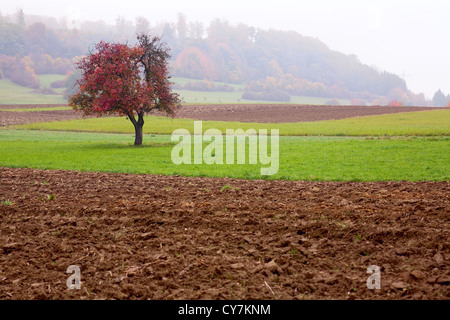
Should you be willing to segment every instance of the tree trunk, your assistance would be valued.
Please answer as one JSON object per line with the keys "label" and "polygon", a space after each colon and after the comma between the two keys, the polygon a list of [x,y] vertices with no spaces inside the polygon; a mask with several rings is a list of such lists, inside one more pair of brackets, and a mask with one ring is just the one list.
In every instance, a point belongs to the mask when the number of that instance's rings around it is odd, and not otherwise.
{"label": "tree trunk", "polygon": [[138,118],[137,122],[136,120],[133,113],[129,114],[128,113],[128,117],[133,124],[135,128],[135,140],[134,144],[135,146],[140,145],[142,145],[143,141],[143,134],[144,116],[144,112],[142,111],[138,113]]}
{"label": "tree trunk", "polygon": [[135,140],[134,145],[142,145],[143,139],[143,126],[138,123],[136,123],[135,126]]}

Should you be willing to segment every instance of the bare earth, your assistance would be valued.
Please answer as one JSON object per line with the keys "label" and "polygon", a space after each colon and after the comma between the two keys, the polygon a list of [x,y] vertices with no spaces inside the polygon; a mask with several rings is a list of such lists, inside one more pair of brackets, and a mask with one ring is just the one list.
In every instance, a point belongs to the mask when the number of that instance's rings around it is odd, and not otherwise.
{"label": "bare earth", "polygon": [[[3,126],[41,122],[60,121],[64,120],[79,119],[83,118],[80,112],[76,112],[73,110],[58,110],[40,111],[26,112],[4,111],[0,110],[0,127]],[[67,105],[44,104],[36,105],[0,105],[0,109],[18,109],[27,108],[25,109],[40,108],[67,107]],[[92,116],[88,117],[92,119]]]}
{"label": "bare earth", "polygon": [[[251,181],[227,179],[57,171],[0,168],[0,192],[2,200],[9,199],[12,204],[0,206],[0,299],[294,299],[450,299],[449,242],[450,182],[353,182]],[[68,290],[66,269],[71,265],[80,266],[82,290]],[[369,265],[381,267],[381,289],[369,290],[366,285]],[[222,191],[224,185],[232,186]]]}
{"label": "bare earth", "polygon": [[306,105],[268,104],[250,105],[244,104],[242,105],[190,105],[184,106],[176,116],[180,118],[189,118],[201,120],[233,121],[246,122],[269,123],[304,122],[339,119],[364,116],[430,110],[435,110],[439,108],[419,107],[415,107],[363,106],[310,106]]}
{"label": "bare earth", "polygon": [[[176,118],[186,118],[202,120],[233,121],[268,123],[301,122],[325,120],[340,119],[362,116],[419,111],[430,110],[436,110],[440,108],[418,107],[354,106],[316,106],[271,104],[251,105],[244,104],[242,105],[186,105],[181,108],[177,114]],[[82,119],[81,113],[77,113],[72,110],[60,110],[58,111],[16,112],[0,111],[0,126],[16,124],[22,124],[35,122],[56,121],[71,119]],[[26,108],[39,107],[53,107],[57,105],[37,105],[33,106],[25,105],[0,105],[0,109]]]}
{"label": "bare earth", "polygon": [[[188,178],[184,177],[0,168],[0,299],[320,299],[450,299],[450,182],[327,182],[240,180],[221,178]],[[216,112],[206,112],[204,106],[189,106],[193,118],[232,120],[312,121],[343,116],[365,115],[362,110],[376,115],[381,110],[376,107],[330,107],[326,113],[322,107],[271,106],[249,118],[253,111],[248,107],[212,106]],[[1,123],[59,120],[51,117],[79,117],[70,110],[38,113],[0,112]],[[66,282],[69,276],[66,272],[70,265],[79,266],[81,271],[81,290],[68,290]],[[372,265],[381,267],[381,289],[369,289],[367,268]],[[291,118],[281,112],[278,119],[274,114],[275,108],[293,108]],[[390,111],[402,112],[410,108],[394,107]],[[12,120],[9,116],[24,116]]]}

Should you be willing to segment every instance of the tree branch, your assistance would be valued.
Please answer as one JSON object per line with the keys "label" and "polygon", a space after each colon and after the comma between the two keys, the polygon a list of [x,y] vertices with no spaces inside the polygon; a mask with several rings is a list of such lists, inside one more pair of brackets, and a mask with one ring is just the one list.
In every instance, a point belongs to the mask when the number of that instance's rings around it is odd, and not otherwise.
{"label": "tree branch", "polygon": [[133,124],[134,125],[136,126],[137,124],[137,122],[134,115],[133,111],[131,111],[127,113],[127,115],[130,120]]}

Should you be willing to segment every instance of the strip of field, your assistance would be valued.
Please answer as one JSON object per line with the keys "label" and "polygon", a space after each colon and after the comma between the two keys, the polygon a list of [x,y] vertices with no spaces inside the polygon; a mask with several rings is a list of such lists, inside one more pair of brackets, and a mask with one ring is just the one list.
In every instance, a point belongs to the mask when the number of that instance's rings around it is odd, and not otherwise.
{"label": "strip of field", "polygon": [[[245,104],[266,103],[276,103],[278,104],[283,103],[278,101],[256,100],[252,100],[242,99],[243,91],[222,92],[224,91],[196,91],[180,89],[177,89],[173,91],[177,93],[181,96],[180,97],[184,103],[196,103],[194,104],[202,103],[208,104],[221,103],[241,103]],[[285,103],[303,104],[314,105],[326,105],[330,98],[317,97],[299,96],[292,96],[289,102]],[[343,99],[339,101],[344,104],[348,104],[351,102],[347,99]]]}
{"label": "strip of field", "polygon": [[46,95],[37,93],[33,93],[33,89],[28,88],[15,84],[8,80],[2,79],[0,81],[0,104],[25,104],[29,103],[34,104],[58,104],[67,103],[67,100],[60,95]]}
{"label": "strip of field", "polygon": [[294,104],[266,104],[216,104],[184,105],[176,112],[176,118],[181,118],[205,120],[216,121],[231,121],[261,123],[276,123],[309,122],[341,119],[388,114],[424,111],[433,111],[442,110],[442,108],[420,107],[364,106],[345,105],[333,106],[325,106]]}
{"label": "strip of field", "polygon": [[[0,79],[0,104],[47,103],[65,103],[68,101],[62,97],[64,88],[51,89],[58,95],[32,93],[33,89],[18,85],[8,80]],[[271,101],[259,100],[251,100],[241,99],[245,86],[244,84],[226,84],[234,88],[234,91],[229,92],[221,91],[201,91],[178,89],[173,90],[180,94],[180,98],[186,103],[243,103],[247,104],[262,103],[267,103]],[[295,103],[317,105],[325,105],[330,98],[302,96],[292,96],[289,103]],[[39,75],[39,80],[41,88],[50,88],[52,82],[65,79],[65,75],[51,74]],[[198,80],[176,77],[171,79],[176,83],[181,85],[197,82],[202,80]],[[340,99],[339,101],[344,104],[348,104],[351,102],[347,99]],[[216,85],[225,85],[226,83],[216,82]],[[276,103],[281,102],[272,101]]]}
{"label": "strip of field", "polygon": [[[240,128],[244,130],[251,129],[279,129],[280,135],[289,136],[301,136],[305,135],[326,136],[445,136],[450,135],[450,110],[435,110],[431,111],[412,112],[382,115],[323,121],[288,123],[266,123],[207,121],[203,121],[203,131],[213,128],[220,129],[224,134],[226,129],[236,129]],[[106,118],[98,118],[27,124],[12,127],[15,128],[37,130],[76,131],[90,132],[133,133],[134,129],[130,121],[123,118],[110,117]],[[184,128],[193,133],[193,119],[173,119],[165,117],[147,116],[144,128],[144,133],[151,134],[171,134],[175,129]]]}
{"label": "strip of field", "polygon": [[[441,181],[450,179],[450,137],[375,138],[352,137],[280,137],[278,174],[262,177],[260,168],[269,168],[272,164],[262,165],[258,157],[258,164],[249,164],[247,139],[245,164],[238,164],[236,159],[233,164],[186,164],[176,165],[172,162],[171,153],[175,145],[169,136],[145,135],[143,147],[132,147],[133,134],[111,134],[14,130],[0,130],[0,166],[11,167],[130,173],[142,173],[193,176],[225,177],[252,179],[316,180],[345,181],[428,180]],[[203,142],[203,150],[210,143]],[[224,145],[224,157],[227,152]]]}
{"label": "strip of field", "polygon": [[73,108],[69,107],[66,107],[63,106],[59,107],[52,107],[32,108],[0,108],[0,111],[13,112],[31,112],[50,111],[70,110]]}
{"label": "strip of field", "polygon": [[53,110],[56,108],[66,107],[67,109],[68,105],[66,104],[0,104],[0,108],[3,109],[7,109],[5,110],[10,111],[13,109],[28,109],[43,108],[51,110]]}
{"label": "strip of field", "polygon": [[54,110],[54,108],[50,111],[44,111],[22,112],[14,112],[14,108],[10,108],[6,111],[0,111],[0,128],[12,125],[31,123],[45,122],[52,121],[59,121],[71,119],[81,119],[80,115],[76,113],[72,110]]}

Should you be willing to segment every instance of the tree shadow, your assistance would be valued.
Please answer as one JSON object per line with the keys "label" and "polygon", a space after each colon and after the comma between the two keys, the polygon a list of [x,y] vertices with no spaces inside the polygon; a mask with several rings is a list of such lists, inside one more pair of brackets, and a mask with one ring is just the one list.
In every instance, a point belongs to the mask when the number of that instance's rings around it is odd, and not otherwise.
{"label": "tree shadow", "polygon": [[95,142],[84,144],[73,144],[67,145],[67,149],[80,150],[78,149],[93,150],[115,150],[138,149],[142,149],[159,148],[170,147],[175,145],[175,143],[169,142],[153,142],[145,143],[142,145],[137,145],[137,146],[130,142],[124,142],[120,143],[116,142],[101,142],[95,141]]}

